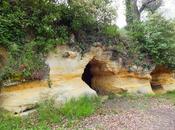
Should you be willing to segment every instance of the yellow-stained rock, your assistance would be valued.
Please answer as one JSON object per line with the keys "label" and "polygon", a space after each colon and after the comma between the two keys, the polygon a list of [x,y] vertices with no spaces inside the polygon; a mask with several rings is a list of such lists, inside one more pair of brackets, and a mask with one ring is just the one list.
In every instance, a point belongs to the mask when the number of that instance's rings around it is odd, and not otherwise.
{"label": "yellow-stained rock", "polygon": [[153,93],[150,83],[151,77],[149,74],[141,75],[137,73],[132,72],[128,72],[128,70],[124,68],[118,66],[112,61],[102,60],[95,58],[90,62],[91,66],[91,71],[93,76],[92,81],[92,88],[96,90],[97,92],[102,93],[120,93],[124,92],[135,93],[154,94]]}
{"label": "yellow-stained rock", "polygon": [[[50,68],[50,74],[49,72],[50,78],[48,83],[47,79],[40,81],[35,81],[7,87],[1,90],[0,97],[0,107],[2,107],[7,110],[11,111],[15,113],[20,113],[26,110],[28,110],[34,108],[36,104],[42,101],[49,99],[53,99],[57,105],[58,104],[63,103],[73,98],[77,98],[83,96],[96,96],[96,92],[87,85],[81,78],[83,72],[86,65],[88,61],[84,60],[81,60],[81,59],[80,55],[74,56],[74,59],[71,55],[71,57],[66,57],[66,58],[62,55],[66,52],[70,50],[65,46],[63,46],[56,49],[56,52],[51,52],[48,56],[47,61],[46,61]],[[48,84],[52,84],[50,89]]]}
{"label": "yellow-stained rock", "polygon": [[152,79],[152,84],[155,85],[159,85],[165,92],[170,91],[174,91],[175,89],[175,73],[173,71],[162,66],[157,66],[153,72],[151,73]]}
{"label": "yellow-stained rock", "polygon": [[[44,79],[41,81],[35,81],[14,86],[2,89],[0,96],[0,107],[4,107],[6,109],[17,113],[22,112],[35,106],[35,104],[42,101],[50,98],[54,99],[56,104],[59,104],[68,100],[72,98],[77,98],[81,96],[95,96],[96,94],[95,90],[100,93],[104,94],[109,93],[120,93],[125,92],[134,93],[153,94],[150,82],[155,81],[161,83],[161,84],[165,90],[174,90],[175,86],[175,80],[172,72],[168,70],[164,71],[154,71],[150,76],[150,72],[144,73],[140,72],[142,68],[133,66],[134,70],[138,69],[138,71],[131,71],[127,67],[123,66],[122,61],[120,58],[117,60],[112,60],[112,51],[103,46],[97,43],[94,47],[93,45],[90,50],[82,56],[79,52],[75,52],[67,46],[60,46],[56,48],[54,52],[50,52],[47,58],[46,62],[49,66],[50,70],[49,75],[49,79]],[[153,78],[152,80],[151,75]],[[48,87],[51,86],[51,88]]]}

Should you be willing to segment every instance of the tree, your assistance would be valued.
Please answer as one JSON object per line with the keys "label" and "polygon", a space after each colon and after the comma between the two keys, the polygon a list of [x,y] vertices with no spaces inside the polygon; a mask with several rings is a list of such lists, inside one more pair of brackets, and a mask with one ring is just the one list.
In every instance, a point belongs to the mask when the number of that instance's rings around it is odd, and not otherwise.
{"label": "tree", "polygon": [[141,0],[141,4],[142,4],[140,8],[138,6],[138,0],[125,0],[126,8],[126,20],[128,25],[132,24],[135,21],[140,21],[140,19],[141,13],[145,10],[151,11],[153,14],[162,4],[162,0]]}

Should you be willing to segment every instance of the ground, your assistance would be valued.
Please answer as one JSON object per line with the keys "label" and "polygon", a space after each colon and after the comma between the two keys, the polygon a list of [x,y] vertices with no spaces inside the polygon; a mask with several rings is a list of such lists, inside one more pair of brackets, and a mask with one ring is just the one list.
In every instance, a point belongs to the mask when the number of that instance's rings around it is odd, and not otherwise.
{"label": "ground", "polygon": [[101,108],[97,111],[97,113],[80,121],[74,128],[75,130],[75,128],[83,130],[136,130],[175,130],[175,105],[173,99],[162,96],[144,96],[140,97],[136,96],[137,97],[128,97],[114,98],[110,100],[106,100],[103,104]]}

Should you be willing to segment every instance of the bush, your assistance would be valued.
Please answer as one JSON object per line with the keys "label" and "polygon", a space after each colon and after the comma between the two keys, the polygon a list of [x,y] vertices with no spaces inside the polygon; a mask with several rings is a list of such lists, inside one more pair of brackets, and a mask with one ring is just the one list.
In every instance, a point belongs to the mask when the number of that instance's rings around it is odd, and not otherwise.
{"label": "bush", "polygon": [[[69,1],[68,5],[64,4],[56,3],[54,1],[46,0],[32,0],[22,1],[18,0],[12,1],[4,0],[0,2],[0,45],[6,48],[9,52],[9,56],[8,63],[4,69],[0,73],[0,80],[9,79],[24,79],[36,79],[34,75],[38,74],[42,69],[44,65],[44,56],[51,50],[56,46],[65,43],[69,43],[69,35],[75,34],[76,38],[79,48],[83,48],[81,44],[85,44],[82,40],[78,40],[78,36],[83,32],[93,32],[95,33],[97,29],[96,25],[106,23],[105,24],[110,24],[114,16],[113,8],[110,8],[110,2],[105,0],[98,0],[100,1],[93,0],[87,1],[77,0]],[[111,33],[115,33],[115,28],[114,30],[110,28],[111,29],[107,29],[107,34],[114,35]],[[109,14],[107,15],[101,15],[103,14]],[[82,39],[84,37],[79,37]]]}
{"label": "bush", "polygon": [[119,37],[119,30],[117,26],[113,25],[108,25],[104,27],[103,32],[106,36],[111,37]]}
{"label": "bush", "polygon": [[175,68],[175,52],[174,54],[175,46],[175,24],[174,22],[170,20],[166,20],[166,19],[159,15],[153,15],[149,20],[144,23],[144,35],[143,50],[149,54],[153,60],[155,64],[160,65],[164,65],[166,66]]}
{"label": "bush", "polygon": [[[174,54],[175,46],[175,25],[174,21],[168,20],[157,14],[153,14],[155,15],[150,16],[148,20],[144,22],[136,22],[128,27],[129,33],[129,34],[135,43],[138,43],[133,47],[138,47],[141,55],[141,58],[139,59],[146,59],[152,62],[152,64],[159,65],[163,65],[169,67],[175,68],[175,52]],[[150,63],[151,62],[147,63],[150,64]]]}
{"label": "bush", "polygon": [[47,70],[47,66],[44,64],[44,60],[42,54],[37,54],[34,47],[35,47],[33,43],[32,42],[28,44],[27,44],[21,48],[22,47],[15,44],[11,47],[11,51],[9,53],[9,58],[5,67],[1,70],[0,77],[1,80],[9,80],[9,79],[13,81],[33,80],[39,80],[43,78]]}

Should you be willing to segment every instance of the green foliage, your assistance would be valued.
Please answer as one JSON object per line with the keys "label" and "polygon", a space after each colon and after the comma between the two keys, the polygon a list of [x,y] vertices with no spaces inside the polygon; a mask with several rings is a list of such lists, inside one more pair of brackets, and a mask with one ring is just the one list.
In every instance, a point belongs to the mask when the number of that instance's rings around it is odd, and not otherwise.
{"label": "green foliage", "polygon": [[103,32],[106,36],[111,37],[119,37],[119,30],[117,26],[113,25],[108,25],[104,27]]}
{"label": "green foliage", "polygon": [[165,94],[161,95],[158,96],[163,96],[161,97],[166,98],[170,100],[174,103],[175,103],[175,91],[171,91]]}
{"label": "green foliage", "polygon": [[51,100],[52,101],[47,101],[43,103],[39,104],[38,112],[39,114],[39,120],[42,121],[46,121],[52,123],[57,123],[61,122],[64,118],[71,119],[78,119],[82,117],[86,117],[94,113],[99,106],[100,104],[100,100],[98,98],[94,97],[82,97],[79,99],[72,99],[64,104],[62,107],[58,108],[56,108],[53,104],[55,103]]}
{"label": "green foliage", "polygon": [[145,51],[150,55],[156,64],[160,65],[164,65],[170,67],[175,67],[175,52],[174,54],[175,46],[175,24],[173,21],[169,20],[167,20],[159,15],[153,15],[144,25],[144,32],[143,39],[144,37],[143,50]]}
{"label": "green foliage", "polygon": [[35,45],[32,41],[30,44],[25,44],[22,48],[16,44],[12,45],[11,50],[9,54],[9,58],[5,67],[1,71],[0,76],[1,80],[9,80],[7,79],[16,80],[22,80],[26,79],[31,80],[38,79],[42,79],[44,75],[44,71],[42,72],[40,71],[46,69],[42,56],[42,55],[36,53],[35,48],[34,49]]}
{"label": "green foliage", "polygon": [[65,104],[63,107],[61,107],[60,111],[63,115],[69,119],[75,119],[83,117],[86,117],[94,113],[97,108],[98,108],[100,103],[99,99],[95,97],[96,98],[85,97],[81,97],[83,98],[77,99],[79,100],[73,99]]}
{"label": "green foliage", "polygon": [[[174,52],[175,46],[175,25],[174,21],[168,20],[167,20],[161,16],[156,14],[150,16],[148,20],[144,22],[135,22],[134,24],[130,25],[128,29],[129,31],[129,35],[134,42],[135,43],[134,48],[139,48],[140,57],[138,59],[142,60],[145,59],[149,60],[153,64],[159,65],[163,65],[165,66],[174,68],[175,66],[175,56]],[[150,62],[149,63],[146,64],[150,64]]]}
{"label": "green foliage", "polygon": [[[76,35],[77,43],[83,43],[77,38],[82,31],[91,32],[95,32],[96,25],[105,23],[109,25],[114,17],[114,11],[110,5],[111,2],[107,0],[92,0],[88,1],[82,0],[77,0],[69,1],[68,5],[64,4],[59,4],[49,0],[30,0],[24,1],[16,0],[11,2],[7,0],[0,1],[0,46],[4,47],[8,50],[9,54],[8,62],[4,69],[0,73],[0,80],[8,80],[6,79],[15,80],[20,79],[18,80],[39,79],[34,76],[42,71],[45,65],[44,60],[45,53],[46,54],[56,46],[64,43],[68,43],[69,39],[69,35],[74,34]],[[112,29],[108,29],[107,32],[112,33],[117,33]]]}
{"label": "green foliage", "polygon": [[137,6],[137,1],[133,0],[125,0],[126,8],[126,21],[128,25],[129,26],[133,24],[138,21],[140,21],[140,15],[141,11],[140,13]]}
{"label": "green foliage", "polygon": [[3,130],[13,130],[11,129],[16,130],[20,128],[21,120],[19,117],[14,117],[9,113],[4,110],[0,109],[0,123],[1,121],[0,125],[0,129]]}
{"label": "green foliage", "polygon": [[47,100],[49,101],[46,101],[40,104],[39,105],[38,109],[39,119],[40,122],[44,122],[46,121],[50,123],[59,123],[61,122],[62,114],[61,116],[60,111],[59,109],[61,108],[57,108],[53,106],[54,102],[51,100]]}

